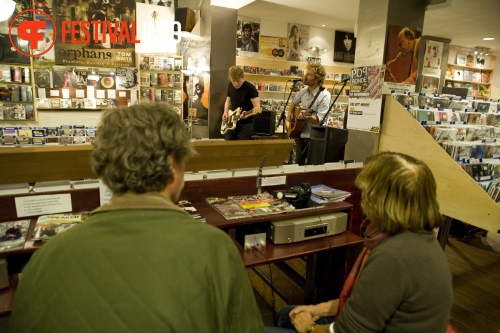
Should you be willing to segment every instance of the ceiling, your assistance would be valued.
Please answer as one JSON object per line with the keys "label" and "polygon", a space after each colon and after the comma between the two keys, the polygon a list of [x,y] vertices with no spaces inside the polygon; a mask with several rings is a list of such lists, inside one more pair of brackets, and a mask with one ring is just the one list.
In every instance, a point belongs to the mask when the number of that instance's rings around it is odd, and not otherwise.
{"label": "ceiling", "polygon": [[[500,55],[500,0],[447,0],[452,6],[426,11],[424,20],[423,35],[427,35],[451,39],[451,45],[465,47],[473,49],[476,45],[491,48],[491,54]],[[306,25],[320,27],[324,23],[326,28],[349,31],[354,31],[354,26],[357,21],[359,5],[359,0],[311,0],[307,1],[301,0],[256,0],[256,1],[238,10],[238,15],[246,16],[275,21],[296,22]],[[193,6],[187,6],[196,10],[204,0],[179,0],[179,4],[186,2],[193,2]],[[495,41],[483,41],[483,37],[495,37]]]}

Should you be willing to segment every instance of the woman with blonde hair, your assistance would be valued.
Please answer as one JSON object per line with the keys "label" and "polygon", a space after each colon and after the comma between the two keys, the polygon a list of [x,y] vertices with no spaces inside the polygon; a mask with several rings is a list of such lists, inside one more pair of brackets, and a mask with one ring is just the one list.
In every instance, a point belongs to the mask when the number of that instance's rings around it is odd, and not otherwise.
{"label": "woman with blonde hair", "polygon": [[391,152],[384,152],[369,158],[356,180],[356,185],[362,191],[361,206],[366,216],[361,228],[365,239],[365,247],[346,280],[339,299],[313,305],[293,306],[282,309],[277,319],[277,326],[283,328],[269,328],[267,332],[291,332],[290,328],[302,333],[344,332],[386,332],[417,333],[424,332],[443,333],[447,331],[453,294],[451,274],[445,255],[436,238],[433,229],[439,227],[442,221],[436,194],[436,182],[429,167],[424,163],[408,155]]}

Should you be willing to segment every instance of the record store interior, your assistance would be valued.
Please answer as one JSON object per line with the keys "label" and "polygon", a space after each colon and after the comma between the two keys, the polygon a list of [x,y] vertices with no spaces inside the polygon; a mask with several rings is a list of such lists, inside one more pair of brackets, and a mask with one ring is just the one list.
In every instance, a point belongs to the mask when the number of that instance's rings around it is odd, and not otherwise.
{"label": "record store interior", "polygon": [[317,0],[0,0],[0,235],[0,333],[57,332],[386,332],[499,333],[500,329],[500,60],[500,2],[493,0]]}

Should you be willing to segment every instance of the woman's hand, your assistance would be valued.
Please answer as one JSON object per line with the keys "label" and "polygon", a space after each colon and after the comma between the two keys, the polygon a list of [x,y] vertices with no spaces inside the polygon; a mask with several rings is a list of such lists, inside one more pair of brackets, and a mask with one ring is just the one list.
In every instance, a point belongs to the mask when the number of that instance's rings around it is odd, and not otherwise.
{"label": "woman's hand", "polygon": [[298,333],[306,333],[309,326],[315,322],[315,321],[311,315],[311,313],[306,311],[303,311],[298,313],[291,316],[291,321]]}

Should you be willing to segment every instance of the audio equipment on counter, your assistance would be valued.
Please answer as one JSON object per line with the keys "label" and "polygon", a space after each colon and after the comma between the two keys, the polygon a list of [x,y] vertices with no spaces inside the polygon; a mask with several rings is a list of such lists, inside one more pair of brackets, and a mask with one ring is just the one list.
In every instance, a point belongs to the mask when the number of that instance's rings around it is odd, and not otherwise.
{"label": "audio equipment on counter", "polygon": [[273,197],[280,199],[284,199],[292,205],[297,208],[302,208],[307,207],[307,205],[311,196],[311,187],[309,183],[303,183],[299,186],[292,186],[289,190],[283,191],[278,190],[273,192]]}
{"label": "audio equipment on counter", "polygon": [[348,214],[344,212],[333,212],[335,213],[324,214],[317,216],[310,216],[285,220],[271,222],[266,231],[267,238],[275,244],[281,244],[292,243],[316,238],[335,235],[346,231]]}

